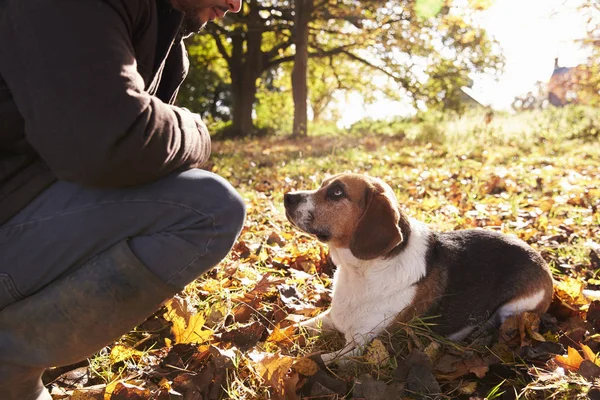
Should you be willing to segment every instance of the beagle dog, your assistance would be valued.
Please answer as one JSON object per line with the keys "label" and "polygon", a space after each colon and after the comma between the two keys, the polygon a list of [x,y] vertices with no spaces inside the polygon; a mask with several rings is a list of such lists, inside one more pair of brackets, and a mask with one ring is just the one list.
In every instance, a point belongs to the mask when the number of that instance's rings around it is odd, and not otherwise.
{"label": "beagle dog", "polygon": [[286,216],[293,225],[328,245],[332,261],[337,267],[334,277],[331,308],[300,325],[310,329],[336,329],[345,335],[346,345],[342,350],[321,356],[326,364],[340,356],[359,354],[362,347],[384,330],[393,327],[394,323],[409,322],[414,316],[432,316],[433,330],[455,341],[461,340],[477,329],[497,327],[509,316],[527,311],[541,314],[548,310],[553,294],[553,281],[551,272],[539,253],[519,239],[481,228],[440,233],[429,229],[425,224],[408,217],[400,210],[393,190],[380,179],[358,174],[340,174],[325,180],[318,190],[286,193],[284,197]]}

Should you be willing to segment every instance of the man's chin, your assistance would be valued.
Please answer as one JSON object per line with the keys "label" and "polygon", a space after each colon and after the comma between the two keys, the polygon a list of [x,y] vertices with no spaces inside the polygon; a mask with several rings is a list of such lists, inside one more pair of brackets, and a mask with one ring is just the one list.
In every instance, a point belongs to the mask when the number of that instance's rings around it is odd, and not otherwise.
{"label": "man's chin", "polygon": [[204,29],[207,23],[206,21],[202,21],[198,19],[190,18],[184,18],[182,28],[182,34],[184,38],[186,38],[194,34],[198,33],[203,29]]}

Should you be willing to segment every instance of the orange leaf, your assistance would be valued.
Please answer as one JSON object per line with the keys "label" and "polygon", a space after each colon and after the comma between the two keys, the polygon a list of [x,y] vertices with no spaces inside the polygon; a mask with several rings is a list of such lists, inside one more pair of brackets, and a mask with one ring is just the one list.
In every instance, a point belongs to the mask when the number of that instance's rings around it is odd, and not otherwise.
{"label": "orange leaf", "polygon": [[597,365],[599,365],[600,361],[597,357],[595,353],[586,345],[584,344],[580,344],[581,347],[583,352],[584,358],[596,364]]}
{"label": "orange leaf", "polygon": [[584,359],[581,356],[577,350],[571,347],[568,347],[568,352],[567,356],[556,356],[555,359],[556,363],[561,367],[567,370],[575,371],[579,369],[580,366]]}
{"label": "orange leaf", "polygon": [[297,330],[297,325],[291,325],[285,328],[281,328],[279,323],[274,329],[267,339],[267,342],[271,342],[281,344],[285,344],[292,345],[295,343],[292,341],[298,337],[295,334]]}

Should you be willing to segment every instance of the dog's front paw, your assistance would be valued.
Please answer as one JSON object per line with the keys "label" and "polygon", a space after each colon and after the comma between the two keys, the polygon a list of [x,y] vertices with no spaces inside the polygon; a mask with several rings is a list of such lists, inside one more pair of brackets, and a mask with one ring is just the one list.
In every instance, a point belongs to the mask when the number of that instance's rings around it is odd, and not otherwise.
{"label": "dog's front paw", "polygon": [[329,315],[327,311],[314,317],[310,319],[303,321],[299,324],[300,328],[305,330],[309,333],[314,335],[319,333],[323,330],[333,330],[334,328],[333,324]]}

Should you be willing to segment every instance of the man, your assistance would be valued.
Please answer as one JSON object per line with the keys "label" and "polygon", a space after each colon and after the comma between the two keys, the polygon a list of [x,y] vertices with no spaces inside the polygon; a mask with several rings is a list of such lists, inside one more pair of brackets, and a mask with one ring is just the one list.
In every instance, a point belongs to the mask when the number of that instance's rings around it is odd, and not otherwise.
{"label": "man", "polygon": [[246,210],[240,196],[223,178],[197,168],[210,156],[210,136],[198,115],[172,105],[188,66],[182,38],[202,28],[208,21],[240,10],[242,0],[0,0],[0,398],[4,400],[51,399],[40,378],[45,368],[73,363],[86,358],[140,323],[186,285],[226,256],[241,230]]}

